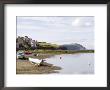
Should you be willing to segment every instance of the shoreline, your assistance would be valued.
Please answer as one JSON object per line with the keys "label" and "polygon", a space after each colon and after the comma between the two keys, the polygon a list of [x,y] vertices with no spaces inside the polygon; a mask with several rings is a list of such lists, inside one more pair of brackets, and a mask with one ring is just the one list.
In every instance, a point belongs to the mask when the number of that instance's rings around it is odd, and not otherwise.
{"label": "shoreline", "polygon": [[45,62],[43,66],[39,66],[38,68],[38,66],[31,63],[27,60],[17,60],[16,63],[16,74],[48,74],[55,73],[59,73],[58,69],[59,70],[63,69],[62,68],[58,66],[53,66],[55,65],[51,64]]}
{"label": "shoreline", "polygon": [[[55,73],[59,73],[59,70],[63,69],[62,68],[58,66],[55,66],[52,64],[45,62],[46,65],[41,66],[37,67],[39,66],[36,66],[27,60],[28,59],[25,60],[21,59],[23,60],[17,59],[16,62],[16,74],[48,74]],[[52,52],[52,51],[51,49],[49,53],[46,53],[46,51],[47,50],[41,50],[41,52],[45,52],[45,53],[39,53],[35,51],[31,50],[30,52],[32,52],[32,54],[26,55],[25,56],[26,58],[31,57],[31,58],[44,59],[45,60],[47,58],[53,57],[54,55],[69,54],[73,54],[86,53],[95,53],[93,51],[89,51],[83,52],[85,51],[79,52],[78,52],[76,53],[77,52],[72,53],[74,52],[70,53],[64,53],[66,52],[61,53],[59,50],[60,53]],[[35,56],[34,55],[34,54],[39,54]]]}
{"label": "shoreline", "polygon": [[[72,50],[45,50],[39,49],[41,50],[26,50],[32,53],[45,54],[69,54],[82,53],[94,53],[94,50],[76,50],[78,51]],[[18,50],[21,51],[27,51],[25,50]]]}

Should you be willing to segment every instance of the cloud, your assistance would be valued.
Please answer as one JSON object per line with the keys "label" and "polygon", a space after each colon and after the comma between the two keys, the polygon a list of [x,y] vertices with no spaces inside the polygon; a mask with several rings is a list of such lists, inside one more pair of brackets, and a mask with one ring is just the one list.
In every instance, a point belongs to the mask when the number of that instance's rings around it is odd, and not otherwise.
{"label": "cloud", "polygon": [[80,27],[81,28],[82,27],[86,27],[84,28],[89,27],[94,27],[94,17],[74,17],[72,23],[73,28],[74,27],[78,27],[76,28]]}
{"label": "cloud", "polygon": [[24,17],[18,16],[17,19],[17,29],[20,30],[28,30],[26,29],[31,30],[48,30],[52,31],[57,30],[61,32],[67,31],[68,33],[68,29],[70,31],[75,31],[76,33],[76,30],[81,31],[88,31],[91,29],[87,29],[89,28],[87,27],[92,28],[94,27],[94,17],[80,17],[64,16],[56,16],[52,17],[54,16],[48,17]]}
{"label": "cloud", "polygon": [[73,27],[74,26],[79,26],[80,22],[80,19],[78,18],[76,19],[72,22]]}

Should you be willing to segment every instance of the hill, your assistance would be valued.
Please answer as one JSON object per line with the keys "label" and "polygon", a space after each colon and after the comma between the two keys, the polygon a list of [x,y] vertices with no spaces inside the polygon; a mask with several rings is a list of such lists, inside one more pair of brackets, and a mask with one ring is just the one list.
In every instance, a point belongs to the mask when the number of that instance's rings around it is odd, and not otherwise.
{"label": "hill", "polygon": [[74,51],[81,50],[85,50],[87,49],[83,46],[79,44],[75,43],[73,44],[68,44],[60,45],[59,48],[63,50],[76,50]]}

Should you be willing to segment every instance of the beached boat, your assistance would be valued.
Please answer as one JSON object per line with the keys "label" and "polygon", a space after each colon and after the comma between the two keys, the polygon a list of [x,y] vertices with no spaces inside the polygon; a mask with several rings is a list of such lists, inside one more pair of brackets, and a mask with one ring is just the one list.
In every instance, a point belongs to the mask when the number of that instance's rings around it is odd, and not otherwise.
{"label": "beached boat", "polygon": [[30,58],[29,56],[29,61],[33,64],[40,66],[42,64],[44,64],[42,63],[46,60],[40,60],[36,58],[37,59],[33,58]]}

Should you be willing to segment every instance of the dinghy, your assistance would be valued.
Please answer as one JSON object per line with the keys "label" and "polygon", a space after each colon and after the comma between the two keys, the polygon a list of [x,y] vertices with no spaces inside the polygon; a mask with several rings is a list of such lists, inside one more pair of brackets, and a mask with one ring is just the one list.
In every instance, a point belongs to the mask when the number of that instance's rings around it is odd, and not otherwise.
{"label": "dinghy", "polygon": [[39,66],[45,61],[43,60],[36,59],[34,58],[30,58],[29,56],[29,61],[34,64]]}

